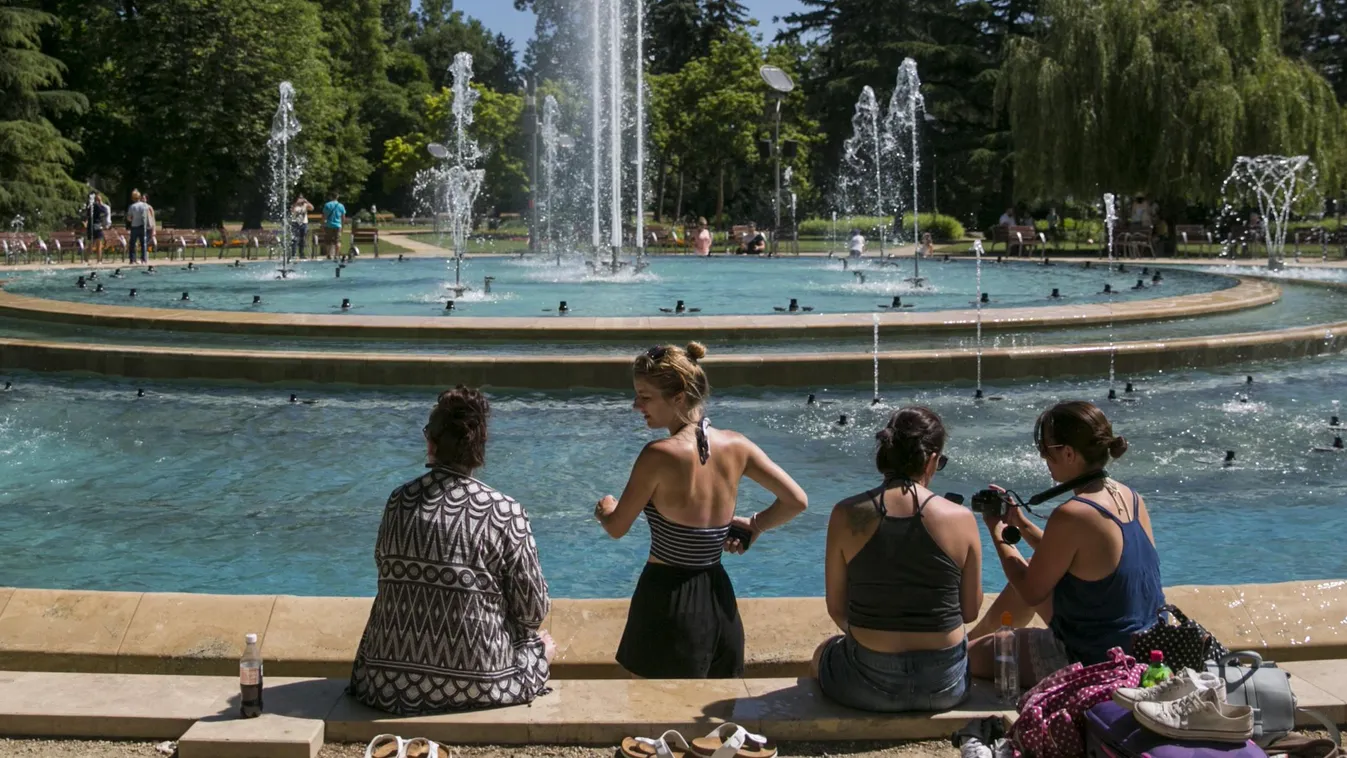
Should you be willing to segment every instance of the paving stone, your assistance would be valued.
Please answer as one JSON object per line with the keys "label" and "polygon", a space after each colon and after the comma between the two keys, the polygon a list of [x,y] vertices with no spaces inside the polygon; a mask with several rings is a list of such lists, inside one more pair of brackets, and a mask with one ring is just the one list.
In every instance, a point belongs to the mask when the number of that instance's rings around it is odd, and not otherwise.
{"label": "paving stone", "polygon": [[15,589],[0,615],[0,670],[38,670],[115,671],[117,654],[134,613],[142,597],[142,593]]}
{"label": "paving stone", "polygon": [[198,720],[221,712],[230,694],[237,698],[238,680],[222,677],[160,676],[86,673],[80,674],[40,672],[0,672],[0,733],[9,736],[176,740]]}
{"label": "paving stone", "polygon": [[118,654],[118,671],[153,674],[188,674],[237,675],[237,662],[244,650],[246,633],[258,633],[264,659],[268,656],[265,634],[275,600],[275,596],[230,596],[177,593],[146,593],[130,623]]}
{"label": "paving stone", "polygon": [[287,717],[266,713],[257,718],[204,719],[193,724],[178,741],[178,758],[315,758],[324,743],[324,724],[321,720]]}

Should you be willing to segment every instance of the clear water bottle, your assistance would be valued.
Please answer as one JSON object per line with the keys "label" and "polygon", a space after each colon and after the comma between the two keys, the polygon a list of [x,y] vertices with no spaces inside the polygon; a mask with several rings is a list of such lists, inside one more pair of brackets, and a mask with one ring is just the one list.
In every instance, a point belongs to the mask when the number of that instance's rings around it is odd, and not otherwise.
{"label": "clear water bottle", "polygon": [[256,634],[247,634],[245,638],[246,646],[240,662],[241,711],[242,718],[256,718],[263,713],[263,663]]}
{"label": "clear water bottle", "polygon": [[1002,625],[995,633],[994,643],[995,669],[995,684],[1000,702],[1014,708],[1019,699],[1019,672],[1015,630],[1012,624],[1012,615],[1007,612],[1002,614]]}

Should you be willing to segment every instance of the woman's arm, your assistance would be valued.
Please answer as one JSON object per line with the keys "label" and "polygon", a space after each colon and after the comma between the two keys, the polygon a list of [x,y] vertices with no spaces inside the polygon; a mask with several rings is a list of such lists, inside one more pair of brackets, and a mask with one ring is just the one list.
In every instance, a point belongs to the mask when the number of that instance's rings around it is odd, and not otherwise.
{"label": "woman's arm", "polygon": [[1015,547],[1003,542],[1001,525],[992,528],[992,537],[1008,581],[1030,606],[1038,606],[1050,597],[1056,585],[1068,571],[1073,561],[1077,549],[1079,526],[1078,517],[1065,507],[1059,507],[1050,517],[1042,538],[1031,561],[1026,561]]}
{"label": "woman's arm", "polygon": [[517,503],[512,502],[512,506],[519,507],[519,515],[513,517],[504,534],[501,586],[506,604],[505,610],[508,620],[530,632],[537,632],[550,609],[550,601],[548,587],[542,572],[535,542],[528,517]]}
{"label": "woman's arm", "polygon": [[974,624],[979,617],[983,600],[982,575],[982,550],[976,520],[971,511],[961,511],[961,531],[970,538],[968,549],[962,568],[960,591],[960,601],[962,617],[965,624]]}
{"label": "woman's arm", "polygon": [[743,443],[749,447],[745,475],[777,497],[770,507],[754,515],[751,520],[753,531],[760,533],[784,525],[807,509],[807,495],[799,485],[755,444],[744,436]]}
{"label": "woman's arm", "polygon": [[615,539],[625,536],[647,503],[651,502],[656,488],[659,459],[663,454],[656,448],[657,442],[651,442],[645,446],[635,463],[620,500],[607,496],[596,505],[595,515],[607,533]]}
{"label": "woman's arm", "polygon": [[847,613],[847,564],[843,549],[844,538],[851,528],[846,513],[848,506],[844,501],[835,506],[828,525],[825,551],[825,577],[826,605],[829,615],[842,633],[847,633],[849,627]]}

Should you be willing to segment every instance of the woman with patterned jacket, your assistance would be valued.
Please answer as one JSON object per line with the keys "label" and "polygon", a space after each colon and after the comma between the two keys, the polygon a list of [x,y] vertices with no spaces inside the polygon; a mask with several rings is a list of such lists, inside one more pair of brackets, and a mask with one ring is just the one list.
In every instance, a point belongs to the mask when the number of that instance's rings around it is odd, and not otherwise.
{"label": "woman with patterned jacket", "polygon": [[548,632],[538,631],[551,605],[528,518],[520,503],[472,477],[472,472],[484,465],[489,402],[478,390],[461,387],[441,393],[424,431],[429,472],[397,488],[388,499],[377,537],[378,592],[357,653],[350,686],[351,695],[366,705],[404,716],[529,703],[545,690],[555,646]]}

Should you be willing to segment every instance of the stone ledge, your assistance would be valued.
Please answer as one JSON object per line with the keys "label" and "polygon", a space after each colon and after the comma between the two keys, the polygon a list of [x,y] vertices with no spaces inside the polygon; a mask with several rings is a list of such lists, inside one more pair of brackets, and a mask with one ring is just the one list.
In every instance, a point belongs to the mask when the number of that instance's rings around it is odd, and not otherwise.
{"label": "stone ledge", "polygon": [[[824,338],[870,331],[874,313],[644,317],[443,317],[373,316],[233,311],[193,311],[61,301],[0,291],[0,315],[60,323],[119,329],[148,329],[187,332],[362,339],[504,340],[529,341],[543,337],[551,341],[619,341],[640,343],[659,340]],[[1071,328],[1085,325],[1166,320],[1231,312],[1272,304],[1281,298],[1281,289],[1271,281],[1240,276],[1233,287],[1188,295],[1127,302],[983,309],[982,330],[989,331]],[[902,334],[915,330],[970,332],[978,327],[977,309],[878,313],[881,334]]]}
{"label": "stone ledge", "polygon": [[[691,738],[707,732],[727,720],[782,741],[914,740],[942,738],[971,718],[1014,715],[993,700],[990,684],[976,682],[968,702],[944,713],[877,714],[852,710],[826,701],[813,679],[685,680],[565,680],[553,682],[553,691],[531,704],[473,712],[406,718],[368,709],[342,694],[345,680],[269,679],[265,697],[271,718],[247,722],[237,719],[237,680],[229,677],[108,675],[0,672],[0,736],[173,739],[220,751],[193,755],[271,755],[281,745],[288,757],[320,746],[323,738],[338,742],[366,742],[380,732],[423,737],[450,744],[616,744],[624,736],[656,734],[673,727]],[[1318,710],[1339,723],[1347,718],[1347,703],[1324,687],[1347,688],[1347,669],[1338,668],[1312,684],[1294,675],[1292,682],[1301,706]]]}
{"label": "stone ledge", "polygon": [[[246,632],[259,633],[269,672],[274,676],[345,678],[348,674],[371,606],[372,598],[211,595],[0,589],[12,598],[0,613],[0,660],[8,670],[88,672],[233,674]],[[1254,649],[1275,661],[1347,659],[1347,581],[1325,580],[1260,585],[1175,587],[1167,589],[1168,598],[1232,649]],[[837,633],[820,598],[741,598],[746,636],[747,677],[798,677],[808,673],[813,651],[820,642]],[[553,665],[554,679],[607,679],[627,676],[613,660],[627,615],[628,600],[555,600],[545,626],[558,642],[558,655]]]}

